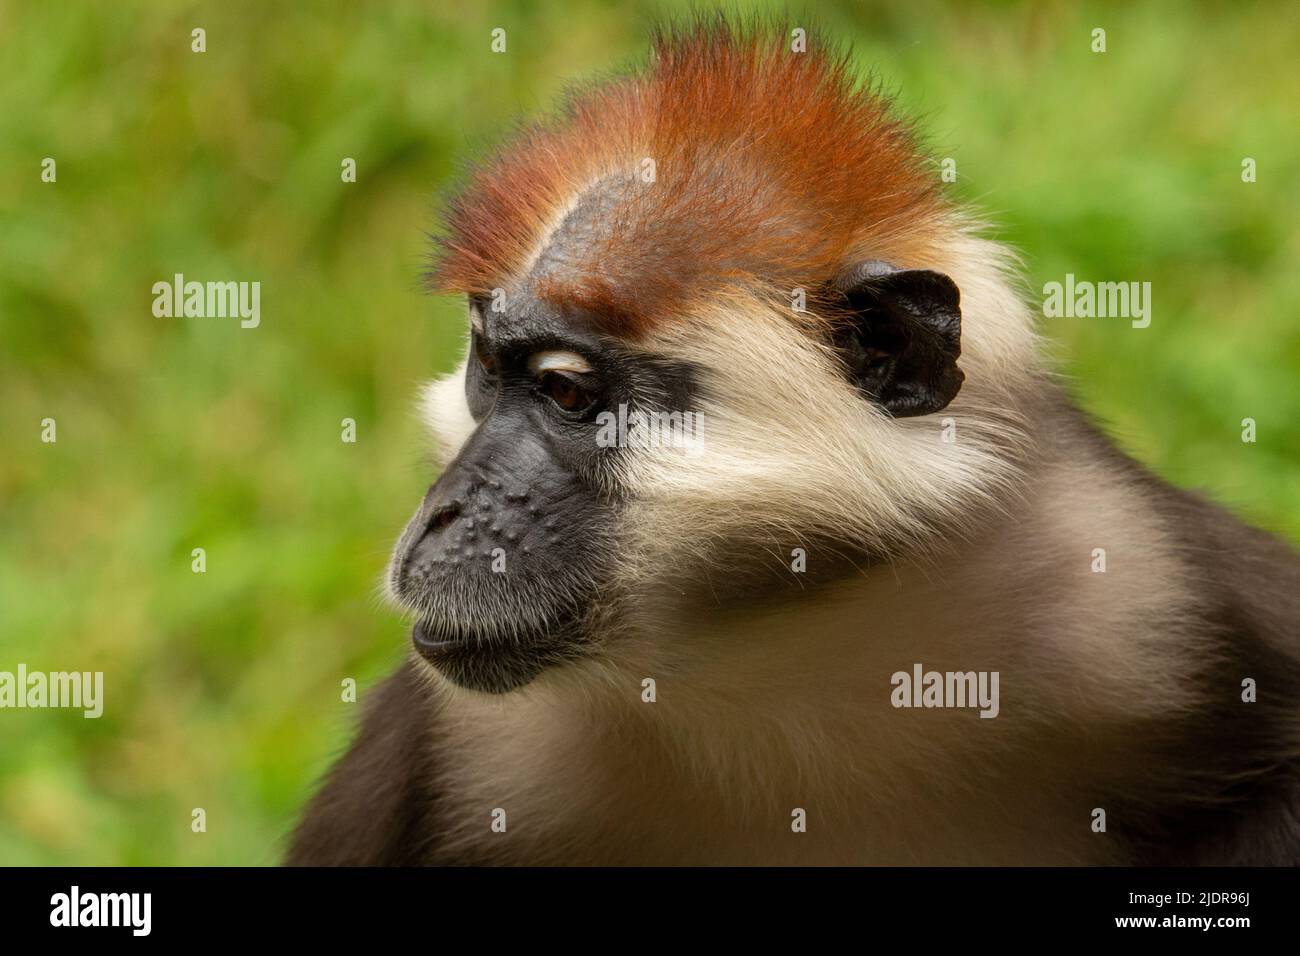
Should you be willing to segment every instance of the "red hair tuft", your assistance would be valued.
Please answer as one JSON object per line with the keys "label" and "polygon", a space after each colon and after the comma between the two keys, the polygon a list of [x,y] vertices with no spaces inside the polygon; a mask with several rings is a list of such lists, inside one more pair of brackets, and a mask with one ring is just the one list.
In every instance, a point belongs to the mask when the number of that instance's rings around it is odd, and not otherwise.
{"label": "red hair tuft", "polygon": [[[806,52],[793,52],[785,29],[733,27],[719,18],[658,34],[649,66],[638,74],[572,95],[563,116],[552,122],[529,127],[483,166],[451,204],[433,284],[443,291],[480,292],[522,280],[550,234],[583,191],[597,183],[618,182],[615,198],[600,210],[599,225],[539,283],[538,295],[595,313],[609,330],[633,336],[723,283],[753,282],[776,288],[816,288],[864,258],[904,258],[910,242],[923,242],[943,210],[936,177],[920,159],[907,126],[891,116],[887,99],[855,82],[845,55],[818,46],[812,33]],[[646,160],[653,161],[654,181],[645,182]]]}

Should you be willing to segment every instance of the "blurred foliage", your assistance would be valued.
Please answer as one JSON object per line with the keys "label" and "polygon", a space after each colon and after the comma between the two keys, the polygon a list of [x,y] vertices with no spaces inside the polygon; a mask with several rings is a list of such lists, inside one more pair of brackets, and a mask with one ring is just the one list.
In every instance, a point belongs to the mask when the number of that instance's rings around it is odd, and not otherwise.
{"label": "blurred foliage", "polygon": [[[462,304],[419,291],[439,190],[517,116],[545,108],[566,83],[644,56],[646,28],[665,7],[581,0],[560,3],[0,3],[0,652],[0,668],[104,670],[107,711],[97,722],[68,711],[0,711],[0,863],[272,863],[312,782],[344,744],[357,706],[340,700],[340,680],[355,676],[364,692],[406,652],[406,632],[375,595],[390,544],[433,475],[413,406],[416,383],[453,366],[462,336]],[[934,156],[958,159],[957,194],[973,203],[1025,257],[1028,295],[1071,271],[1081,279],[1152,281],[1153,325],[1136,333],[1122,320],[1053,320],[1046,327],[1079,398],[1136,455],[1179,484],[1204,487],[1251,519],[1300,540],[1300,372],[1297,73],[1300,39],[1276,5],[873,4],[817,3],[817,17],[922,120]],[[262,326],[243,331],[234,320],[153,318],[151,285],[179,272],[193,279],[261,280]],[[494,26],[508,29],[508,54],[488,51]],[[1258,420],[1258,444],[1240,442],[1240,420]],[[207,574],[190,573],[191,548],[207,549]],[[40,443],[40,421],[57,419],[58,443]],[[1240,181],[1242,157],[1258,160],[1258,183]],[[358,420],[358,443],[340,442],[342,418]],[[1107,29],[1108,53],[1089,51],[1093,27]],[[342,157],[357,159],[357,183],[340,182]],[[193,807],[207,810],[208,833],[190,833]],[[191,53],[190,31],[207,29],[207,53]],[[57,159],[57,184],[40,181],[45,156]]]}

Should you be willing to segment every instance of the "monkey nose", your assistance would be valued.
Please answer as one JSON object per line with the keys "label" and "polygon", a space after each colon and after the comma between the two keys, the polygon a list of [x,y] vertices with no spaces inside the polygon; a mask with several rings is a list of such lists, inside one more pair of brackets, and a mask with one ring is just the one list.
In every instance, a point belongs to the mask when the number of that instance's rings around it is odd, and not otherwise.
{"label": "monkey nose", "polygon": [[425,535],[434,535],[442,531],[459,518],[462,512],[462,506],[460,502],[453,502],[433,509],[426,522]]}

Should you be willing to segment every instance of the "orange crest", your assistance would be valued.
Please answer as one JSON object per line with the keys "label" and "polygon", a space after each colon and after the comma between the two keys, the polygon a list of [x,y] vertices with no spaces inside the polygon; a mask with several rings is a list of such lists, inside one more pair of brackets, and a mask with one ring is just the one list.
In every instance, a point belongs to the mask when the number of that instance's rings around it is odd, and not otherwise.
{"label": "orange crest", "polygon": [[737,28],[717,19],[657,35],[650,64],[637,74],[572,94],[561,117],[526,129],[478,170],[451,205],[433,282],[439,290],[478,293],[523,282],[542,298],[588,310],[607,330],[632,337],[724,284],[815,289],[864,258],[903,259],[943,212],[936,177],[921,161],[906,125],[891,116],[887,99],[855,82],[846,57],[809,37],[807,52],[795,52],[785,28]]}

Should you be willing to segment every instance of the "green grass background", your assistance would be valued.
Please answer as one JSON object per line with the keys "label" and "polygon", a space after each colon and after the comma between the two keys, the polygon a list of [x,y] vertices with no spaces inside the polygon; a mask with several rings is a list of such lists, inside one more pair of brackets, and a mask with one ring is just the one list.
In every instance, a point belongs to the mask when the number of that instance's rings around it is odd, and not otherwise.
{"label": "green grass background", "polygon": [[[463,323],[460,302],[426,296],[418,288],[440,188],[517,115],[545,108],[565,83],[642,56],[647,26],[665,6],[575,0],[519,3],[0,2],[0,668],[104,670],[106,713],[97,722],[66,711],[0,711],[0,863],[271,864],[312,782],[344,744],[357,706],[340,701],[340,679],[355,676],[364,691],[404,654],[408,635],[374,594],[392,540],[433,476],[412,404],[416,383],[453,366]],[[1121,320],[1057,320],[1046,327],[1080,398],[1133,453],[1179,484],[1207,488],[1242,514],[1300,541],[1300,240],[1298,112],[1300,41],[1287,4],[1086,5],[817,3],[820,27],[847,41],[929,131],[931,152],[958,160],[957,195],[976,203],[1025,257],[1028,289],[1064,276],[1153,282],[1154,322],[1138,333]],[[196,279],[261,280],[262,327],[242,331],[234,321],[153,318],[151,285],[178,272]],[[507,28],[508,54],[489,52],[489,31]],[[358,420],[357,444],[339,441],[341,418]],[[191,548],[207,549],[207,574],[190,573]],[[1090,30],[1107,29],[1108,53],[1090,52]],[[1255,417],[1260,440],[1243,445],[1239,422]],[[190,30],[207,29],[207,53],[190,53]],[[341,158],[357,159],[358,182],[340,182]],[[57,159],[58,183],[40,182],[43,157]],[[57,444],[39,441],[44,417],[57,419]],[[1258,183],[1241,182],[1240,161],[1257,159]],[[190,832],[193,807],[207,810],[207,833]]]}

